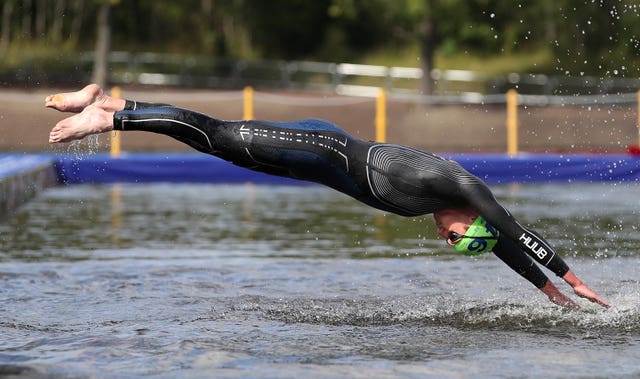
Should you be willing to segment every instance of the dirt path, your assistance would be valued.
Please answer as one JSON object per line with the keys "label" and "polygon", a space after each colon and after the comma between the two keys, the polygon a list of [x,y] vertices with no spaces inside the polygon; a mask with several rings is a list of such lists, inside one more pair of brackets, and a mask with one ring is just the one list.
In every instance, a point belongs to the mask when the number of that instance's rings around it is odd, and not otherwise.
{"label": "dirt path", "polygon": [[[425,106],[390,100],[388,104],[388,141],[410,145],[438,152],[501,152],[505,150],[506,142],[504,105],[472,106],[467,105]],[[583,107],[521,107],[519,111],[520,131],[520,149],[526,151],[555,151],[582,152],[586,151],[623,152],[629,144],[638,144],[637,109],[627,106],[587,106]],[[374,139],[375,103],[373,99],[316,94],[287,92],[259,92],[255,94],[255,118],[285,121],[307,117],[323,118],[334,122],[350,132],[364,139]],[[44,97],[61,89],[47,89],[27,91],[0,88],[0,151],[28,152],[66,151],[68,146],[51,147],[47,142],[48,131],[65,115],[43,108]],[[207,91],[166,89],[162,88],[139,90],[123,89],[123,97],[142,101],[163,102],[189,108],[223,119],[242,119],[242,91]],[[123,136],[122,145],[124,151],[181,151],[189,148],[166,137],[131,131]],[[98,150],[108,150],[108,137],[101,137]]]}

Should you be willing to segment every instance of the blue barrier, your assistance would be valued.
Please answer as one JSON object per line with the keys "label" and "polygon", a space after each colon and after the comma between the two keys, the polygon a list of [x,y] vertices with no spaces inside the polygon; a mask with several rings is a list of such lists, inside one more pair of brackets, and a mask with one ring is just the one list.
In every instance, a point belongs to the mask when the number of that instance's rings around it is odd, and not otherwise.
{"label": "blue barrier", "polygon": [[28,154],[0,154],[0,218],[4,216],[35,196],[45,189],[52,186],[56,185],[58,181],[57,174],[54,169],[52,157],[48,156]]}
{"label": "blue barrier", "polygon": [[[258,184],[301,184],[306,182],[259,173],[235,166],[218,158],[206,154],[186,153],[127,153],[118,158],[112,158],[107,154],[97,154],[84,156],[80,159],[70,155],[55,156],[55,163],[61,182],[69,184],[128,182],[141,183],[164,182],[221,183],[233,183],[252,182]],[[627,154],[536,154],[522,153],[513,158],[503,154],[445,154],[444,156],[460,163],[465,168],[490,184],[523,183],[613,182],[640,182],[640,157]]]}
{"label": "blue barrier", "polygon": [[118,182],[129,183],[144,183],[163,182],[178,183],[182,182],[195,183],[238,183],[251,182],[257,184],[299,184],[306,183],[297,180],[269,175],[238,167],[211,155],[190,153],[138,153],[132,154],[126,153],[117,158],[113,158],[108,154],[98,154],[85,156],[80,160],[72,156],[59,156],[56,161],[56,165],[61,183],[72,184],[90,183],[101,184]]}
{"label": "blue barrier", "polygon": [[448,156],[448,158],[458,161],[465,168],[488,183],[498,184],[511,183],[531,183],[612,182],[640,182],[640,157],[627,154],[561,154],[557,155],[521,153],[514,157],[510,157],[504,154],[470,154],[458,156]]}
{"label": "blue barrier", "polygon": [[42,166],[45,165],[50,165],[53,161],[53,157],[47,155],[35,154],[0,154],[0,179],[11,177]]}

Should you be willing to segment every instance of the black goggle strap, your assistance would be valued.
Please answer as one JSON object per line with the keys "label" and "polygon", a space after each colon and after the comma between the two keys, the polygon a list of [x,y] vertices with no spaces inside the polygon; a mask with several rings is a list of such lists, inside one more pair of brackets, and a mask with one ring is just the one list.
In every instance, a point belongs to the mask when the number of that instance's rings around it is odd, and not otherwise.
{"label": "black goggle strap", "polygon": [[496,236],[472,236],[462,235],[456,232],[452,231],[449,234],[449,239],[452,243],[456,243],[460,241],[461,239],[466,238],[477,238],[490,239],[488,240],[494,239],[498,239],[498,237]]}

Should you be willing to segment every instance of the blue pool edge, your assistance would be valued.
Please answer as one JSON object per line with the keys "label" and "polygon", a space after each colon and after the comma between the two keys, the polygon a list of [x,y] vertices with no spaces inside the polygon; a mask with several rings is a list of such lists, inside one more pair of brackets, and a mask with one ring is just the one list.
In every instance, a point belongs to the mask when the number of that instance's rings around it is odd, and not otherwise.
{"label": "blue pool edge", "polygon": [[[164,152],[160,153],[124,153],[116,158],[107,153],[86,154],[25,153],[0,154],[0,213],[15,208],[48,187],[61,184],[156,183],[160,182],[179,183],[240,183],[298,185],[308,183],[293,179],[274,176],[235,166],[223,160],[206,154]],[[445,157],[457,161],[468,170],[490,184],[525,183],[548,183],[599,182],[636,183],[640,181],[640,156],[628,154],[557,154],[521,153],[513,157],[502,153],[466,153],[462,154],[440,154]]]}

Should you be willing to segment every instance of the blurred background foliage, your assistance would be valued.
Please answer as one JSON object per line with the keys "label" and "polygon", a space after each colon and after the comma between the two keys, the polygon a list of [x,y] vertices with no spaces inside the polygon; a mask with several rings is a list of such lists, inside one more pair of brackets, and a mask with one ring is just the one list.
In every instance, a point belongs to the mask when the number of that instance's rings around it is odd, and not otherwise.
{"label": "blurred background foliage", "polygon": [[529,72],[577,76],[583,75],[637,77],[640,48],[639,3],[635,0],[526,0],[518,1],[482,0],[182,0],[0,0],[1,13],[0,44],[0,68],[9,69],[19,67],[34,56],[50,56],[63,65],[74,64],[64,57],[70,53],[96,50],[100,9],[109,6],[110,47],[112,51],[155,52],[204,55],[241,59],[274,59],[361,63],[378,65],[449,69],[468,69],[490,74],[510,72]]}

